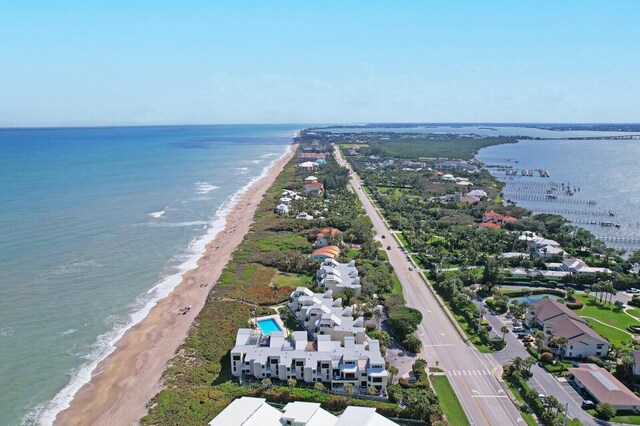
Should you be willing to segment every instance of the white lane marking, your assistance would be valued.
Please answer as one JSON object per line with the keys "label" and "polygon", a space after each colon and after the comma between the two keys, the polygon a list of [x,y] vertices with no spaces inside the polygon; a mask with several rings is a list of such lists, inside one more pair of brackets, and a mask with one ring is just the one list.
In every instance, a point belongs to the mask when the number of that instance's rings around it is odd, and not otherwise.
{"label": "white lane marking", "polygon": [[473,398],[508,398],[508,396],[504,395],[472,395]]}

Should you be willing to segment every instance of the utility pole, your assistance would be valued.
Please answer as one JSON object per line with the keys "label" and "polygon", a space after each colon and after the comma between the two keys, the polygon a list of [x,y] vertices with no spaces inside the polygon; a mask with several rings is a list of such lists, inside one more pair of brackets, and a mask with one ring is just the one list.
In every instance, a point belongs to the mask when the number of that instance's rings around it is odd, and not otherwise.
{"label": "utility pole", "polygon": [[568,401],[565,406],[565,411],[564,422],[564,426],[566,426],[567,422],[568,414]]}

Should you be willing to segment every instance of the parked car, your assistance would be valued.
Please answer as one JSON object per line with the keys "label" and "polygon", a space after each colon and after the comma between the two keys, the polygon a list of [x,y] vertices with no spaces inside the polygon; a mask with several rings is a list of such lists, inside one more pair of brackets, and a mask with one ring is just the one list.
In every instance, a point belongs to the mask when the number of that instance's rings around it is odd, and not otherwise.
{"label": "parked car", "polygon": [[627,293],[633,294],[637,294],[640,293],[640,290],[636,288],[631,288],[627,290]]}
{"label": "parked car", "polygon": [[391,250],[391,247],[389,246],[386,247],[387,250]]}
{"label": "parked car", "polygon": [[581,403],[582,408],[586,410],[595,408],[595,405],[593,401],[589,400],[583,400],[582,405]]}
{"label": "parked car", "polygon": [[517,334],[517,338],[520,339],[522,339],[527,336],[527,333],[525,332],[520,332]]}
{"label": "parked car", "polygon": [[523,332],[524,330],[525,329],[521,326],[517,326],[513,327],[513,332],[516,333]]}
{"label": "parked car", "polygon": [[528,342],[530,343],[535,341],[535,338],[532,336],[528,334],[529,335],[526,335],[523,339],[523,341]]}
{"label": "parked car", "polygon": [[414,269],[411,267],[408,268],[409,271],[413,271]]}
{"label": "parked car", "polygon": [[513,318],[513,314],[510,312],[508,312],[505,317],[508,319],[509,319]]}

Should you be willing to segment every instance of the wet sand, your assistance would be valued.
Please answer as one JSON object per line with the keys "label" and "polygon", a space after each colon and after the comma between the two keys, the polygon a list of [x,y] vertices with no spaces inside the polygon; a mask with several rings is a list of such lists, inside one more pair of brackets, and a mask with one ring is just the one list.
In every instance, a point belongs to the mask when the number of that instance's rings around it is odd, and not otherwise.
{"label": "wet sand", "polygon": [[[284,156],[275,162],[265,177],[251,186],[237,203],[228,216],[225,228],[206,249],[205,253],[199,260],[196,268],[185,273],[180,284],[165,298],[160,300],[142,321],[127,331],[117,343],[114,351],[96,366],[90,381],[77,392],[68,408],[58,414],[54,424],[59,425],[125,425],[136,424],[146,413],[146,404],[163,388],[160,380],[166,366],[186,337],[193,321],[202,308],[209,292],[251,225],[256,208],[266,191],[295,152],[297,145],[292,145]],[[180,309],[191,304],[191,310],[185,315],[179,315]]]}

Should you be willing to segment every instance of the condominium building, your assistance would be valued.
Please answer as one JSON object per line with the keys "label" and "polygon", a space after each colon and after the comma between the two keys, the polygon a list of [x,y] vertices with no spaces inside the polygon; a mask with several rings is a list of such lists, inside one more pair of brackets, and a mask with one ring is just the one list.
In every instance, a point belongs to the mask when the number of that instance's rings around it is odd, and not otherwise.
{"label": "condominium building", "polygon": [[322,264],[316,275],[319,286],[326,290],[330,290],[336,294],[351,288],[358,296],[361,292],[361,288],[359,274],[354,261],[347,263],[340,263],[333,259],[326,259]]}
{"label": "condominium building", "polygon": [[291,295],[291,302],[287,305],[300,324],[308,331],[311,336],[320,335],[330,335],[332,340],[339,341],[344,344],[344,337],[353,337],[356,343],[361,344],[366,341],[366,334],[363,317],[353,318],[353,307],[343,307],[341,298],[333,299],[331,290],[321,293],[314,293],[306,287],[298,287]]}
{"label": "condominium building", "polygon": [[373,386],[381,393],[387,388],[388,374],[385,368],[385,362],[380,352],[379,341],[370,339],[368,343],[358,344],[353,336],[345,336],[343,341],[332,341],[330,335],[317,335],[316,341],[309,341],[307,332],[303,331],[292,332],[290,340],[285,339],[282,331],[273,332],[268,336],[264,336],[259,330],[249,329],[238,329],[235,346],[231,352],[231,364],[232,374],[242,380],[249,376],[257,379],[272,378],[285,381],[291,378],[309,383],[323,382],[331,389],[341,390],[345,384],[350,383],[355,389]]}

